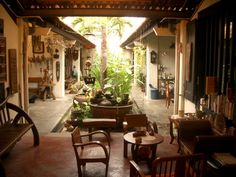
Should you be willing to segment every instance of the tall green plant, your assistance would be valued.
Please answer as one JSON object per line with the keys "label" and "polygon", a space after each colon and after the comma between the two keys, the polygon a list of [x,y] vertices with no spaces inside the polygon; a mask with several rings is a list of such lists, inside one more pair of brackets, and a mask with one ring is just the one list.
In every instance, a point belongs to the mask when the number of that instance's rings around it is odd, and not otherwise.
{"label": "tall green plant", "polygon": [[101,89],[101,81],[100,77],[101,79],[100,75],[101,77],[100,70],[100,62],[101,64],[100,60],[101,61],[99,57],[100,56],[96,56],[91,67],[91,76],[96,78],[94,87],[96,90]]}
{"label": "tall green plant", "polygon": [[112,94],[115,98],[115,99],[119,98],[120,99],[124,99],[125,95],[130,94],[132,86],[131,84],[132,84],[133,77],[132,68],[129,62],[129,60],[119,56],[110,55],[108,64],[107,73],[106,84],[104,88],[104,89]]}
{"label": "tall green plant", "polygon": [[74,27],[75,26],[79,25],[79,27],[78,31],[82,34],[90,34],[99,33],[101,36],[102,41],[101,46],[101,53],[100,72],[101,76],[100,77],[100,83],[103,88],[104,84],[104,79],[105,81],[107,70],[106,72],[107,66],[107,55],[108,51],[107,46],[107,37],[109,37],[109,34],[113,34],[111,35],[117,34],[120,38],[123,33],[124,29],[126,26],[130,26],[131,28],[132,24],[130,22],[123,18],[117,17],[76,17],[73,22]]}

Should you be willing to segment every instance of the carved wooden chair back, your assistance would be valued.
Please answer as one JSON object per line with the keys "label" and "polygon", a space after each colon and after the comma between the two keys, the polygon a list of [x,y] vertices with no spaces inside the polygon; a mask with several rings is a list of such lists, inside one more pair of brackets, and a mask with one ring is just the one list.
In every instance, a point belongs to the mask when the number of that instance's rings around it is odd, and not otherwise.
{"label": "carved wooden chair back", "polygon": [[[205,156],[202,154],[194,154],[192,155],[181,155],[165,157],[159,157],[155,159],[152,163],[152,166],[151,177],[198,177],[202,177],[204,176],[206,171],[205,166],[206,168],[206,163]],[[145,177],[144,173],[141,169],[134,161],[130,161],[130,177]]]}
{"label": "carved wooden chair back", "polygon": [[[78,177],[82,177],[82,171],[81,166],[85,166],[87,162],[88,163],[100,162],[105,164],[106,166],[105,176],[107,177],[108,171],[109,162],[110,154],[110,139],[108,134],[104,131],[100,130],[85,134],[81,135],[80,130],[77,126],[71,134],[72,138],[72,143],[74,150],[76,158],[78,170]],[[90,141],[88,137],[96,135],[98,134],[103,135],[103,140],[99,141]],[[101,136],[98,137],[101,138]]]}
{"label": "carved wooden chair back", "polygon": [[134,130],[138,128],[145,128],[146,131],[148,124],[148,119],[146,115],[147,114],[126,114],[124,117],[123,127],[124,133],[126,133],[131,130]]}

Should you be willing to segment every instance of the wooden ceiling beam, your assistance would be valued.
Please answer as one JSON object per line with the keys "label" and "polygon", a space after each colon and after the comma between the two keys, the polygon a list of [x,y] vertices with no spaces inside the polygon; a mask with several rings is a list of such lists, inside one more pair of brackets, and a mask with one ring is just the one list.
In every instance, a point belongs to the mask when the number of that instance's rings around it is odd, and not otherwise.
{"label": "wooden ceiling beam", "polygon": [[110,9],[111,10],[105,9],[55,9],[44,9],[36,10],[38,9],[34,9],[32,10],[25,10],[19,14],[17,15],[22,16],[54,16],[52,17],[59,16],[109,16],[120,17],[124,16],[131,17],[137,17],[158,18],[190,18],[192,13],[192,11],[162,11],[152,10],[154,11],[148,10],[124,10],[118,9],[120,10]]}

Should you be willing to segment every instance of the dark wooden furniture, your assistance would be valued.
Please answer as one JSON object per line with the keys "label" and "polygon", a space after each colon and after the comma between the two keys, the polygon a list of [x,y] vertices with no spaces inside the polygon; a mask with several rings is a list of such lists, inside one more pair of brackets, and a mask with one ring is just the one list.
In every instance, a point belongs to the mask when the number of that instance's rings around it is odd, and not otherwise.
{"label": "dark wooden furniture", "polygon": [[28,79],[29,87],[28,85],[29,90],[29,94],[32,95],[34,94],[38,96],[39,98],[41,95],[41,86],[40,86],[42,82],[42,78],[40,77],[29,77]]}
{"label": "dark wooden furniture", "polygon": [[[35,125],[29,115],[19,107],[11,103],[7,102],[7,101],[9,97],[3,101],[0,105],[0,156],[1,158],[6,156],[15,145],[21,138],[24,134],[25,134],[30,130],[32,130],[34,141],[34,146],[38,146],[39,144],[39,134]],[[0,167],[0,169],[4,169],[2,168]]]}
{"label": "dark wooden furniture", "polygon": [[[151,135],[148,132],[144,131],[144,135],[136,136],[133,135],[138,132],[135,131],[134,132],[130,132],[125,134],[124,137],[124,144],[130,143],[132,146],[131,145],[132,159],[135,161],[144,160],[148,161],[148,163],[150,166],[152,162],[156,157],[156,155],[157,145],[163,142],[164,140],[163,136],[160,135],[155,133]],[[146,147],[145,150],[148,150],[150,147],[150,153],[147,154],[149,155],[142,156],[142,154],[139,154],[140,147]],[[124,148],[124,157],[127,157],[127,149],[125,150]]]}
{"label": "dark wooden furniture", "polygon": [[99,118],[115,118],[117,122],[117,126],[120,127],[122,127],[123,119],[124,121],[124,116],[125,114],[129,114],[131,112],[133,105],[131,104],[122,106],[122,105],[109,106],[103,105],[94,104],[90,104],[91,111],[92,113],[92,117]]}
{"label": "dark wooden furniture", "polygon": [[[212,141],[212,143],[216,141],[216,145],[217,144],[217,140],[227,142],[228,140],[233,142],[234,137],[228,133],[230,131],[226,130],[225,131],[225,126],[221,119],[224,117],[216,116],[215,120],[212,123],[210,120],[206,119],[202,119],[198,120],[199,119],[185,120],[181,120],[179,121],[178,130],[178,137],[180,148],[182,153],[187,154],[196,153],[197,148],[198,148],[204,144]],[[207,145],[211,146],[210,143]],[[206,147],[201,150],[208,148]],[[221,124],[221,129],[220,127]],[[224,147],[224,142],[223,145]]]}
{"label": "dark wooden furniture", "polygon": [[[88,128],[88,132],[90,133],[94,130],[92,129],[101,129],[105,128],[107,133],[108,133],[108,134],[110,138],[110,129],[116,127],[116,119],[106,118],[86,118],[82,120],[82,123],[84,128]],[[90,140],[92,140],[90,135]]]}
{"label": "dark wooden furniture", "polygon": [[[236,175],[236,158],[235,154],[236,154],[235,148],[236,142],[235,136],[228,134],[227,131],[222,131],[226,133],[222,133],[217,127],[216,121],[213,125],[207,120],[183,120],[179,122],[179,142],[181,153],[186,154],[190,154],[203,153],[206,155],[209,174],[214,176],[221,177],[225,176],[232,177]],[[227,153],[227,158],[223,157]],[[226,162],[230,160],[230,163]]]}
{"label": "dark wooden furniture", "polygon": [[207,120],[183,120],[179,121],[178,135],[178,139],[181,153],[186,154],[191,154],[194,152],[195,140],[196,136],[213,136],[214,134],[210,122]]}
{"label": "dark wooden furniture", "polygon": [[[80,130],[77,126],[71,134],[72,138],[72,143],[74,150],[76,158],[78,170],[78,177],[82,177],[82,173],[81,166],[85,166],[87,162],[88,163],[92,163],[99,162],[106,164],[106,169],[105,176],[107,177],[109,163],[110,153],[110,140],[108,134],[104,131],[101,130],[82,135],[80,134]],[[94,136],[99,134],[104,135],[105,139],[106,140],[102,139],[104,141],[86,141],[85,137]]]}
{"label": "dark wooden furniture", "polygon": [[181,117],[177,115],[173,115],[169,117],[170,129],[169,131],[171,139],[170,144],[172,144],[175,138],[178,142],[178,133],[179,125],[179,121],[183,120],[187,120],[190,118],[186,117]]}
{"label": "dark wooden furniture", "polygon": [[[159,157],[154,160],[152,164],[151,176],[149,175],[147,176],[152,177],[162,177],[166,176],[171,177],[202,177],[205,175],[206,171],[205,166],[206,162],[205,157],[203,154],[195,154],[193,155],[186,155],[180,156],[182,155],[175,156],[163,157]],[[130,177],[145,177],[145,175],[141,168],[133,161],[131,159],[130,164]]]}
{"label": "dark wooden furniture", "polygon": [[[123,133],[125,134],[131,131],[138,130],[142,129],[146,131],[152,131],[156,133],[158,133],[158,131],[157,126],[155,122],[150,122],[147,117],[146,114],[126,114],[125,116],[124,114],[123,129]],[[127,141],[124,141],[124,157],[127,157],[127,153],[128,143]]]}

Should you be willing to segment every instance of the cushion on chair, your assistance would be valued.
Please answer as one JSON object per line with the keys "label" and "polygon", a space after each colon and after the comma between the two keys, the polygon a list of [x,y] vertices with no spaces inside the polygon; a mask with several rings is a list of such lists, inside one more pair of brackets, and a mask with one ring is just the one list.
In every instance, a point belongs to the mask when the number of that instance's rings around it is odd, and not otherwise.
{"label": "cushion on chair", "polygon": [[106,158],[104,151],[102,148],[103,147],[95,146],[91,145],[90,148],[84,148],[84,149],[80,151],[80,157],[81,159],[88,158],[95,159]]}

